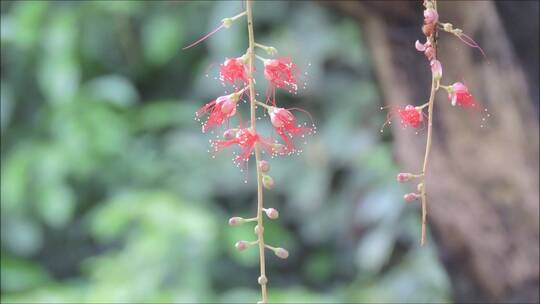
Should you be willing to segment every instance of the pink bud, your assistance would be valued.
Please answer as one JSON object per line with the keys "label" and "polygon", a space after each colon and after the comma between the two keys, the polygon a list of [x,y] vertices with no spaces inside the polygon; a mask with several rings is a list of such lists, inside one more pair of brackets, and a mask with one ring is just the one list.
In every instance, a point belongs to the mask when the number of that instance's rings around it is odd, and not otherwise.
{"label": "pink bud", "polygon": [[412,202],[416,200],[421,196],[416,193],[408,193],[404,195],[404,200],[408,203]]}
{"label": "pink bud", "polygon": [[267,277],[264,275],[262,275],[258,277],[258,283],[261,285],[266,285],[268,281]]}
{"label": "pink bud", "polygon": [[467,86],[460,82],[457,82],[452,85],[453,92],[458,93],[463,93],[468,92],[468,90]]}
{"label": "pink bud", "polygon": [[274,181],[272,177],[268,175],[263,175],[262,180],[263,185],[266,189],[270,190],[272,189],[274,185]]}
{"label": "pink bud", "polygon": [[225,131],[223,135],[224,139],[229,140],[233,139],[234,138],[235,138],[237,131],[238,130],[233,129],[229,129]]}
{"label": "pink bud", "polygon": [[280,258],[284,259],[288,258],[289,254],[289,253],[286,249],[278,247],[278,248],[275,249],[275,255],[279,257]]}
{"label": "pink bud", "polygon": [[427,60],[432,60],[434,58],[435,54],[435,49],[432,47],[430,46],[426,48],[424,52],[425,56],[429,59]]}
{"label": "pink bud", "polygon": [[243,223],[244,223],[244,219],[240,217],[233,217],[229,219],[228,223],[232,226],[239,225]]}
{"label": "pink bud", "polygon": [[221,112],[229,116],[233,116],[235,114],[236,110],[236,102],[230,99],[228,99],[222,103],[221,104]]}
{"label": "pink bud", "polygon": [[418,40],[416,40],[415,45],[415,47],[418,51],[423,52],[424,52],[426,48],[427,47],[423,44]]}
{"label": "pink bud", "polygon": [[290,122],[294,120],[294,117],[291,112],[285,109],[281,108],[276,108],[274,107],[270,110],[269,111],[270,117],[272,124],[275,128],[280,128],[288,124],[290,124]]}
{"label": "pink bud", "polygon": [[248,242],[244,241],[239,241],[237,242],[236,242],[235,246],[238,251],[242,251],[246,249],[248,246]]}
{"label": "pink bud", "polygon": [[438,22],[439,17],[437,12],[435,9],[429,8],[425,10],[424,11],[424,21],[426,24],[430,24]]}
{"label": "pink bud", "polygon": [[436,79],[440,79],[442,76],[442,67],[441,62],[435,59],[430,62],[430,64],[433,76]]}
{"label": "pink bud", "polygon": [[266,173],[270,170],[270,166],[268,161],[262,160],[260,161],[259,162],[259,168],[262,172]]}
{"label": "pink bud", "polygon": [[397,176],[397,181],[401,183],[407,182],[411,179],[412,175],[411,173],[399,173]]}
{"label": "pink bud", "polygon": [[279,213],[276,209],[272,208],[267,208],[269,209],[264,209],[264,211],[268,217],[269,218],[273,220],[277,219],[279,217]]}

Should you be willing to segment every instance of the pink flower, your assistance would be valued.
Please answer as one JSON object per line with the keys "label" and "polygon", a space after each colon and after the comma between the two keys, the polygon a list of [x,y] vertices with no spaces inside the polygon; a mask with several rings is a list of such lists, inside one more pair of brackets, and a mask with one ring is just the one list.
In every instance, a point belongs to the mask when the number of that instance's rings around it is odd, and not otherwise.
{"label": "pink flower", "polygon": [[291,139],[295,136],[301,136],[311,131],[311,129],[309,128],[299,126],[296,119],[290,111],[286,109],[282,108],[274,107],[270,107],[268,111],[272,124],[278,135],[282,138],[286,145],[288,152],[294,151],[294,145]]}
{"label": "pink flower", "polygon": [[421,123],[423,120],[423,116],[421,110],[419,110],[415,107],[411,105],[408,105],[404,108],[398,109],[398,113],[401,120],[401,122],[404,127],[409,126],[415,128],[419,127]]}
{"label": "pink flower", "polygon": [[427,8],[429,9],[424,10],[424,23],[426,24],[430,24],[437,23],[439,18],[438,14],[436,10],[432,8]]}
{"label": "pink flower", "polygon": [[237,58],[230,58],[226,59],[224,63],[220,65],[220,79],[224,82],[226,81],[233,84],[238,80],[243,81],[241,82],[248,83],[247,68],[243,61],[241,57]]}
{"label": "pink flower", "polygon": [[279,58],[277,59],[268,59],[264,61],[264,74],[266,79],[274,86],[278,88],[286,88],[292,91],[297,91],[297,84],[295,75],[296,73],[296,65],[288,58]]}
{"label": "pink flower", "polygon": [[210,129],[216,126],[220,125],[226,120],[231,117],[235,115],[236,111],[236,105],[239,98],[242,93],[237,92],[232,94],[218,97],[217,99],[210,102],[205,105],[196,112],[196,117],[198,118],[205,114],[209,114],[207,121],[203,123],[202,132],[205,132]]}
{"label": "pink flower", "polygon": [[280,147],[281,145],[273,143],[271,139],[266,138],[247,128],[236,129],[234,138],[230,139],[218,140],[213,141],[211,144],[215,152],[218,152],[228,147],[236,145],[240,148],[240,153],[235,157],[234,162],[239,165],[244,164],[249,160],[255,145],[258,143],[268,154],[283,154],[282,150]]}
{"label": "pink flower", "polygon": [[431,69],[433,76],[435,79],[439,79],[442,78],[442,67],[441,62],[435,59],[430,62]]}
{"label": "pink flower", "polygon": [[415,45],[415,47],[418,51],[423,52],[424,52],[424,55],[429,59],[427,60],[432,60],[435,56],[435,49],[432,47],[430,42],[428,40],[426,43],[422,44],[420,41],[416,40]]}
{"label": "pink flower", "polygon": [[474,97],[469,93],[468,89],[462,82],[457,82],[452,85],[448,91],[448,96],[453,106],[458,105],[465,107],[472,107],[477,106]]}

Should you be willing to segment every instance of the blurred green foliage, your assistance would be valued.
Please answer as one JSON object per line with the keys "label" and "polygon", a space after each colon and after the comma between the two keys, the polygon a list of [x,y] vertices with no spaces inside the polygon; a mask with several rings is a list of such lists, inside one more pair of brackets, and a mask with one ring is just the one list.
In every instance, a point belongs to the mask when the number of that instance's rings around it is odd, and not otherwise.
{"label": "blurred green foliage", "polygon": [[[224,92],[216,79],[218,65],[226,56],[240,56],[246,48],[246,29],[243,20],[189,51],[180,49],[212,29],[225,17],[241,12],[241,2],[125,1],[1,1],[1,282],[2,302],[110,302],[255,302],[258,298],[258,261],[255,249],[238,254],[232,246],[237,239],[253,239],[252,227],[226,227],[228,216],[248,216],[254,212],[256,196],[252,172],[242,173],[232,164],[229,150],[212,159],[207,151],[209,135],[202,134],[192,115],[199,106]],[[280,220],[266,224],[267,242],[288,248],[292,255],[285,262],[268,255],[271,302],[418,302],[449,301],[449,283],[431,248],[417,248],[419,225],[417,210],[402,207],[399,187],[393,182],[396,169],[392,159],[390,138],[381,138],[378,130],[383,119],[377,89],[357,23],[333,14],[315,3],[271,1],[255,3],[256,38],[260,43],[274,45],[280,53],[296,59],[307,85],[295,96],[279,93],[279,104],[307,108],[315,118],[319,131],[306,142],[303,155],[271,160],[272,174],[276,182],[275,190],[266,193],[266,204],[280,209]],[[269,132],[269,125],[261,122],[260,129]],[[258,92],[266,91],[260,80]]]}

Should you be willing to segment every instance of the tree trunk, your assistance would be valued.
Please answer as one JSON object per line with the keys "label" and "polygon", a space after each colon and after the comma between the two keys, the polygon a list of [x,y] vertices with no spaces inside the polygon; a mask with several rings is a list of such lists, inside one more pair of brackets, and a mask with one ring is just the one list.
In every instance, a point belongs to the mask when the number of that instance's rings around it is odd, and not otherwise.
{"label": "tree trunk", "polygon": [[[538,90],[537,82],[528,80],[506,33],[494,3],[489,1],[439,1],[438,6],[441,22],[450,22],[474,38],[483,48],[487,56],[487,61],[477,49],[468,47],[453,36],[440,31],[438,56],[443,66],[443,84],[447,85],[457,81],[465,81],[475,98],[488,109],[491,116],[486,122],[481,121],[481,112],[452,106],[442,90],[437,93],[435,102],[433,146],[427,174],[428,212],[428,223],[432,239],[437,244],[439,255],[451,278],[454,300],[458,302],[539,302],[539,141],[537,109],[529,93]],[[356,18],[362,27],[364,38],[371,51],[374,70],[386,105],[424,104],[429,96],[431,76],[429,65],[423,54],[414,49],[414,40],[425,40],[420,28],[423,16],[421,2],[387,1],[368,2],[336,1],[323,4]],[[417,172],[421,170],[425,146],[425,131],[416,136],[410,129],[404,130],[395,123],[393,129],[396,157],[404,172]],[[538,18],[534,9],[513,18]],[[531,36],[538,35],[538,28],[524,28]],[[532,45],[532,50],[538,52],[538,45]]]}

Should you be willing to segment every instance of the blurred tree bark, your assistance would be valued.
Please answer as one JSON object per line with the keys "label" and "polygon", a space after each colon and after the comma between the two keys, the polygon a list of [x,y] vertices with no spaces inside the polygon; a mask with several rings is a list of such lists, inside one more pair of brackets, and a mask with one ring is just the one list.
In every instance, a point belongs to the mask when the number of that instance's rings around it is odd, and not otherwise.
{"label": "blurred tree bark", "polygon": [[[428,219],[431,236],[437,244],[439,255],[450,276],[453,287],[454,300],[458,302],[539,302],[539,181],[538,82],[538,2],[496,3],[489,1],[439,1],[438,7],[441,21],[450,22],[474,38],[485,49],[488,59],[484,59],[479,51],[468,47],[451,35],[439,33],[439,58],[443,66],[443,84],[465,80],[473,94],[492,113],[486,128],[480,128],[481,115],[470,110],[451,106],[441,89],[436,96],[434,115],[434,139],[427,181],[428,193]],[[362,27],[363,37],[371,52],[375,75],[379,82],[382,95],[387,105],[423,104],[428,99],[431,76],[428,61],[414,47],[414,40],[424,40],[421,30],[423,8],[420,1],[330,1],[322,4],[356,19]],[[395,124],[392,129],[395,139],[395,155],[405,172],[416,172],[420,170],[425,148],[425,134],[418,135]],[[513,10],[514,15],[508,15],[510,6],[522,6]],[[507,33],[521,33],[520,37],[509,37]],[[501,16],[506,19],[506,29]]]}

